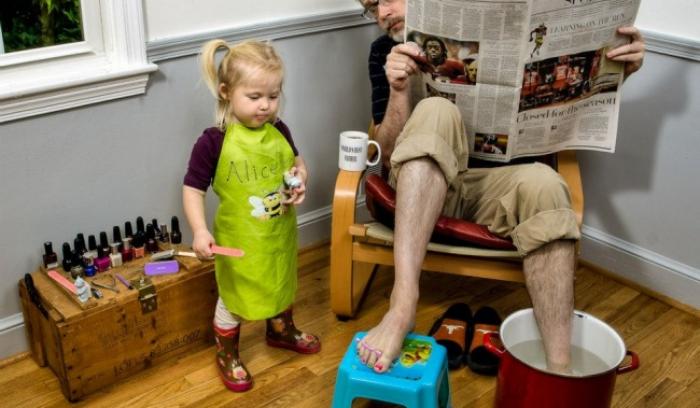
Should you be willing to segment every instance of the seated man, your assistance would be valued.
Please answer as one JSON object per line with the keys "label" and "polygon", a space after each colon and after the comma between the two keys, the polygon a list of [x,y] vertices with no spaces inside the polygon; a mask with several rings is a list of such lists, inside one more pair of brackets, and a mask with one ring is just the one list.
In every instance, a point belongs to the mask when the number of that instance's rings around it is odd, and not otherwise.
{"label": "seated man", "polygon": [[[386,34],[372,44],[369,60],[373,117],[376,124],[375,138],[381,144],[384,163],[391,166],[389,183],[397,190],[395,220],[395,276],[389,310],[378,325],[370,330],[358,347],[360,358],[377,372],[385,372],[398,355],[405,335],[413,329],[418,298],[421,267],[434,225],[440,214],[467,219],[489,227],[492,232],[510,238],[523,258],[524,275],[544,344],[548,367],[554,371],[567,372],[570,362],[570,344],[574,291],[575,242],[580,235],[574,213],[570,207],[570,195],[566,184],[554,170],[543,164],[512,165],[486,169],[467,169],[468,146],[464,142],[464,125],[457,106],[443,98],[427,98],[412,108],[409,81],[419,70],[414,58],[423,54],[415,43],[401,44],[405,14],[405,0],[358,0],[365,8],[365,15],[373,16]],[[644,51],[641,35],[633,26],[618,29],[620,34],[631,36],[632,42],[608,52],[607,58],[626,62],[625,73],[629,74],[641,68]]]}

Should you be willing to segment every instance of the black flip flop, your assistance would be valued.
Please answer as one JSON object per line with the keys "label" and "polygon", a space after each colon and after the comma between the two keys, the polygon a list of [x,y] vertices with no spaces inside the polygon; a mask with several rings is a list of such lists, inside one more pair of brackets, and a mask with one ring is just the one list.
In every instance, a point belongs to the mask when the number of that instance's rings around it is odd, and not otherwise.
{"label": "black flip flop", "polygon": [[500,360],[486,349],[483,345],[483,338],[485,333],[490,332],[498,333],[501,322],[502,321],[498,313],[492,307],[484,306],[475,313],[473,320],[473,334],[468,353],[465,356],[465,363],[472,371],[478,374],[493,376],[497,374]]}
{"label": "black flip flop", "polygon": [[450,369],[455,369],[460,367],[463,362],[463,358],[471,337],[472,327],[473,327],[471,310],[468,305],[461,303],[457,303],[452,305],[445,311],[441,317],[436,320],[428,334],[436,339],[437,343],[443,345],[447,351],[448,365]]}

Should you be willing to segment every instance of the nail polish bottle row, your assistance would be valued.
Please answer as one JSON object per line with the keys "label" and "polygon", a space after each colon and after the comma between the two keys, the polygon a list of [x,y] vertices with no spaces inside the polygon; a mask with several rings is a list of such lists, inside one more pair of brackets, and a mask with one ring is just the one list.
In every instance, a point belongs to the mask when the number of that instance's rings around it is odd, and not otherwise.
{"label": "nail polish bottle row", "polygon": [[[165,244],[181,244],[181,235],[177,216],[173,216],[171,220],[171,232],[168,233],[166,224],[161,224],[159,229],[157,219],[153,219],[151,224],[144,225],[143,217],[138,217],[136,221],[136,233],[134,233],[131,222],[127,221],[124,226],[124,235],[123,239],[119,226],[114,226],[112,232],[112,244],[108,240],[107,233],[103,231],[99,233],[99,246],[94,235],[89,235],[87,247],[83,233],[79,233],[74,240],[72,251],[69,242],[64,242],[62,246],[63,260],[61,264],[64,270],[72,276],[93,276],[97,272],[102,272],[107,270],[111,267],[121,266],[124,262],[128,262],[145,256],[145,252],[154,253],[160,250],[158,242]],[[53,243],[48,241],[44,243],[43,265],[48,269],[57,268],[59,264],[57,255],[53,250]]]}

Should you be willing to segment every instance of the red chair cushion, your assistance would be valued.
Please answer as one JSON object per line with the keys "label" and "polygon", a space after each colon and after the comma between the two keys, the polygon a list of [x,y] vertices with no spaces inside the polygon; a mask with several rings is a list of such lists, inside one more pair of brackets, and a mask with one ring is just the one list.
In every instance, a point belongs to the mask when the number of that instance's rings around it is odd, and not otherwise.
{"label": "red chair cushion", "polygon": [[[494,249],[514,250],[515,248],[510,240],[495,235],[488,231],[488,227],[465,220],[443,216],[439,216],[431,240],[437,242],[454,245],[468,245]],[[365,188],[367,206],[374,219],[388,226],[393,228],[396,199],[396,194],[394,190],[383,178],[375,174],[371,174],[366,177]]]}
{"label": "red chair cushion", "polygon": [[[431,241],[453,245],[465,245],[476,246],[491,249],[516,250],[510,239],[504,238],[491,233],[486,226],[477,224],[466,220],[444,216],[440,216],[435,226]],[[381,176],[374,174],[368,174],[365,183],[366,203],[369,210],[374,219],[392,228],[394,227],[394,220],[396,196],[394,189]],[[519,164],[535,162],[546,164],[555,169],[557,169],[556,154],[517,159],[510,162],[510,164]],[[492,162],[470,159],[470,167],[493,167],[503,164]],[[384,167],[383,174],[389,174]]]}

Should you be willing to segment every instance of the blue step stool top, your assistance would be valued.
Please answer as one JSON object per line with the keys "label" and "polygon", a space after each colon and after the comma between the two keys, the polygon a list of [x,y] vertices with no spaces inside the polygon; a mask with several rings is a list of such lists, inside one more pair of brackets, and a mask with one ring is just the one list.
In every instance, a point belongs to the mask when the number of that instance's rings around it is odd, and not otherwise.
{"label": "blue step stool top", "polygon": [[446,350],[431,337],[410,333],[404,341],[401,353],[386,373],[378,374],[361,362],[356,351],[356,343],[365,336],[367,332],[360,332],[355,335],[344,356],[338,370],[332,408],[351,408],[353,399],[360,398],[400,404],[408,408],[443,408],[451,406]]}

